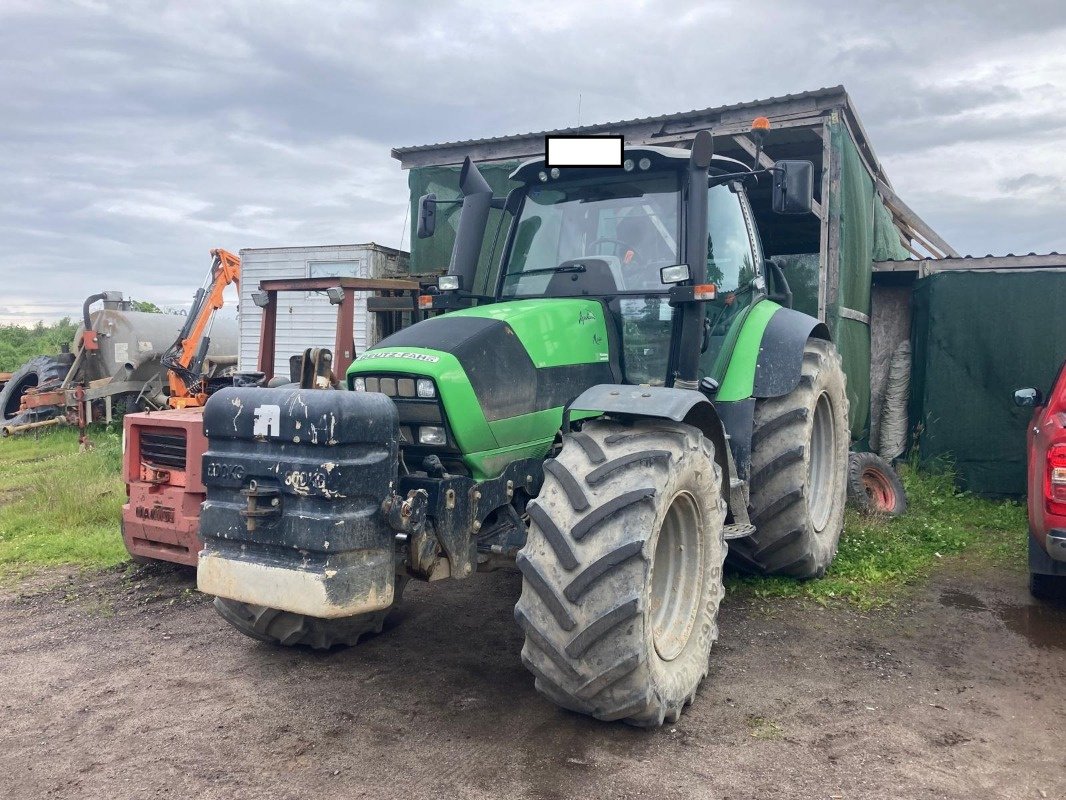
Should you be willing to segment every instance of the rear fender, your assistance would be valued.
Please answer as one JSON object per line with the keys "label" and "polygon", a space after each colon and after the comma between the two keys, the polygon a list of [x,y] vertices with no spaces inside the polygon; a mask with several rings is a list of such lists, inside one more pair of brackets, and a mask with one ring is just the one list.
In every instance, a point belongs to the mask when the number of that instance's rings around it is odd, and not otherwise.
{"label": "rear fender", "polygon": [[716,402],[736,402],[752,398],[765,398],[787,395],[797,386],[801,375],[803,352],[806,341],[810,338],[831,340],[829,329],[815,318],[792,309],[783,308],[768,300],[762,300],[745,317],[735,346],[729,356],[729,364],[715,398]]}

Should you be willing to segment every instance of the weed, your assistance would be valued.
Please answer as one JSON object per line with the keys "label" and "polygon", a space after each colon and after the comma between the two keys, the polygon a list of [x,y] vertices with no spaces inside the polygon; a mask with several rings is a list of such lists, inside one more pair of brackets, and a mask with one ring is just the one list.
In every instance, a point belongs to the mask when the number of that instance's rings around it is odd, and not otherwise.
{"label": "weed", "polygon": [[760,716],[752,715],[747,718],[747,721],[751,737],[761,740],[775,740],[781,738],[783,731],[782,727],[776,722]]}
{"label": "weed", "polygon": [[955,489],[951,473],[923,474],[905,466],[900,472],[908,495],[908,512],[901,517],[889,519],[868,518],[849,509],[837,557],[823,578],[809,581],[736,575],[727,578],[727,589],[759,598],[789,597],[806,598],[823,604],[844,600],[865,609],[889,603],[903,587],[924,577],[935,564],[948,557],[966,552],[976,564],[1015,568],[1025,564],[1026,508],[1018,503],[985,500]]}

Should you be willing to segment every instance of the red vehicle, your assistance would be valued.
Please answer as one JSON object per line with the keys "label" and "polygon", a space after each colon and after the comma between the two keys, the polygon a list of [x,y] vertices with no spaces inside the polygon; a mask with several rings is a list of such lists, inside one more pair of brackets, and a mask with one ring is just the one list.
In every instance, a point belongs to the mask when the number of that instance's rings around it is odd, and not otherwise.
{"label": "red vehicle", "polygon": [[1030,588],[1033,595],[1041,598],[1066,596],[1066,362],[1063,363],[1047,399],[1035,388],[1018,389],[1014,395],[1015,405],[1034,408],[1028,434],[1028,499]]}

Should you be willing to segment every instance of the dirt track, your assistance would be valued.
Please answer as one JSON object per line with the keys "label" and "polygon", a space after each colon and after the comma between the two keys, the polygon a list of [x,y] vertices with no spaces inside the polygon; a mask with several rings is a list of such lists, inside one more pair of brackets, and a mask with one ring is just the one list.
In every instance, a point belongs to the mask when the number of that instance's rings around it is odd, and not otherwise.
{"label": "dirt track", "polygon": [[518,658],[520,639],[510,613],[520,584],[512,573],[494,573],[463,584],[411,586],[395,624],[355,649],[324,654],[276,649],[241,637],[222,623],[205,600],[190,591],[192,572],[152,568],[81,576],[0,593],[0,797],[139,798],[160,796],[216,798],[425,797],[572,797],[849,798],[1066,798],[1066,611],[1033,604],[1018,574],[947,572],[895,609],[867,614],[779,602],[770,607],[728,599],[721,615],[722,639],[697,702],[677,725],[650,732],[596,722],[555,708],[536,694]]}

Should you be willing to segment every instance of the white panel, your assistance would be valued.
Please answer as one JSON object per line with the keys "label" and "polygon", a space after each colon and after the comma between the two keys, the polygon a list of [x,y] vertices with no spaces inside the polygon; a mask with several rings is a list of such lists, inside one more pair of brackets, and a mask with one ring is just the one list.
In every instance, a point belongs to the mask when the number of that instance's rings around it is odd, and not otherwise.
{"label": "white panel", "polygon": [[[335,246],[325,247],[260,249],[242,251],[242,277],[240,289],[239,324],[240,339],[239,368],[248,371],[256,369],[262,312],[251,300],[251,292],[257,290],[260,281],[270,279],[303,278],[309,276],[309,264],[334,261],[358,264],[358,277],[370,277],[370,251],[366,246]],[[309,293],[286,293],[280,295],[277,319],[275,370],[285,375],[289,357],[309,347],[335,347],[336,307],[330,304],[325,294]],[[366,309],[366,293],[356,293],[354,332],[355,352],[362,352],[367,346],[368,340],[375,341],[374,326]]]}

